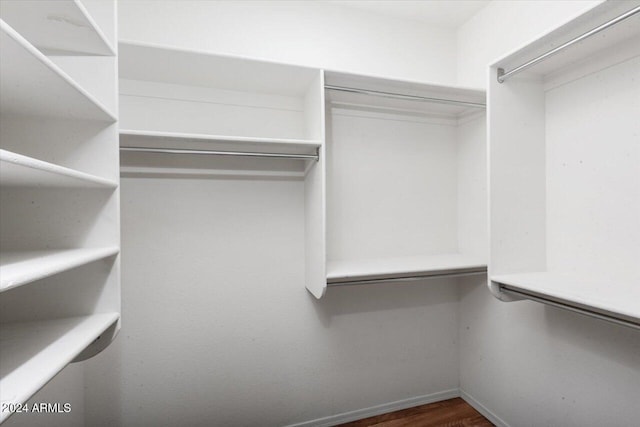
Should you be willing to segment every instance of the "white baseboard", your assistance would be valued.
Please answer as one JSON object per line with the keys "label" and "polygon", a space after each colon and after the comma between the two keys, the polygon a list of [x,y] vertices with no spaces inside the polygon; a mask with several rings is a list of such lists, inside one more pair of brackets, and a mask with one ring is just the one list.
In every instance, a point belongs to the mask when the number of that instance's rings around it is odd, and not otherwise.
{"label": "white baseboard", "polygon": [[286,427],[328,427],[369,417],[409,408],[425,404],[432,403],[457,397],[460,397],[460,392],[457,388],[427,395],[420,396],[357,410],[334,415],[300,423],[292,424]]}
{"label": "white baseboard", "polygon": [[491,422],[498,427],[509,427],[509,425],[472,396],[463,390],[461,388],[459,391],[459,396]]}

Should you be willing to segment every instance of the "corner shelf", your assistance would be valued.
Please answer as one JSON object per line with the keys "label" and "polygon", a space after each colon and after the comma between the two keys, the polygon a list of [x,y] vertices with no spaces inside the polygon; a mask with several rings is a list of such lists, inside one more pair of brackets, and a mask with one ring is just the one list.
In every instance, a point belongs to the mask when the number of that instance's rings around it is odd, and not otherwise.
{"label": "corner shelf", "polygon": [[475,274],[484,274],[487,270],[486,263],[477,258],[459,254],[443,254],[437,255],[404,257],[350,261],[327,261],[327,286],[362,284],[393,280],[413,280],[431,278],[439,278]]}
{"label": "corner shelf", "polygon": [[37,251],[26,251],[2,253],[2,264],[0,264],[0,292],[38,280],[86,264],[115,255],[119,253],[119,247],[59,250]]}
{"label": "corner shelf", "polygon": [[632,281],[621,283],[616,280],[596,280],[592,278],[582,278],[561,273],[541,272],[534,272],[530,273],[510,274],[492,276],[491,281],[503,292],[515,291],[516,295],[521,297],[546,300],[580,310],[594,312],[612,321],[621,320],[626,324],[640,329],[640,287]]}
{"label": "corner shelf", "polygon": [[88,55],[99,55],[110,56],[115,55],[114,49],[108,41],[103,32],[81,1],[77,0],[37,1],[17,0],[3,0],[0,17],[11,25],[36,47],[41,50]]}
{"label": "corner shelf", "polygon": [[6,150],[0,149],[0,179],[2,187],[30,187],[97,188],[113,189],[117,188],[117,183],[113,181],[29,157],[15,153]]}
{"label": "corner shelf", "polygon": [[3,114],[10,113],[37,116],[57,117],[72,119],[83,119],[103,121],[111,123],[116,121],[116,116],[103,105],[93,96],[81,87],[71,78],[47,57],[39,51],[4,21],[0,21],[0,72],[3,76],[0,88],[2,95],[0,99],[0,109]]}
{"label": "corner shelf", "polygon": [[[93,315],[52,320],[3,324],[0,328],[0,358],[2,362],[0,370],[0,386],[3,404],[15,404],[25,402],[79,355],[86,348],[119,319],[119,313],[101,313]],[[0,415],[0,423],[10,416],[10,412],[2,411]]]}

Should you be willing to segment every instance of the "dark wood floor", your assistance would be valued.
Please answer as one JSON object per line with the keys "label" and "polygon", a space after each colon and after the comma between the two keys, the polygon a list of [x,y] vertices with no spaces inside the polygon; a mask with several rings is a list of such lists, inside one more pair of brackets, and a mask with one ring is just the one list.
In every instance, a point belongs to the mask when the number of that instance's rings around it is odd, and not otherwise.
{"label": "dark wood floor", "polygon": [[424,405],[364,419],[340,425],[343,427],[407,427],[411,426],[430,427],[488,427],[494,425],[461,398],[455,398],[439,402]]}

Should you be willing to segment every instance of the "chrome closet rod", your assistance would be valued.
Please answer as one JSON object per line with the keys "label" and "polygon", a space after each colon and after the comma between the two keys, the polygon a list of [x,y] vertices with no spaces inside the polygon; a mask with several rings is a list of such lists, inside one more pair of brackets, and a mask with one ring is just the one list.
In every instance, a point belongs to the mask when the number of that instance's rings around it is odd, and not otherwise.
{"label": "chrome closet rod", "polygon": [[427,97],[415,95],[410,95],[381,91],[355,88],[332,85],[325,85],[325,89],[330,90],[362,94],[374,96],[378,96],[387,98],[436,103],[462,106],[478,108],[485,108],[487,104],[473,102],[453,100],[449,99],[431,97]]}
{"label": "chrome closet rod", "polygon": [[487,268],[482,268],[480,269],[456,272],[438,273],[429,274],[387,278],[365,279],[346,280],[340,281],[327,282],[327,287],[336,286],[361,285],[392,282],[406,282],[423,280],[428,279],[433,279],[457,277],[475,275],[487,273]]}
{"label": "chrome closet rod", "polygon": [[177,149],[161,148],[131,147],[120,147],[120,151],[137,152],[163,153],[166,154],[185,154],[208,155],[229,156],[252,157],[290,159],[319,160],[319,154],[298,154],[276,153],[246,152],[230,151],[208,150]]}
{"label": "chrome closet rod", "polygon": [[636,14],[640,12],[640,5],[623,14],[587,32],[529,61],[508,71],[498,67],[497,82],[502,83],[508,78],[554,55],[568,47],[600,32]]}
{"label": "chrome closet rod", "polygon": [[640,324],[630,321],[617,318],[591,310],[563,303],[526,292],[518,290],[502,285],[499,286],[500,291],[507,293],[514,294],[525,298],[534,301],[573,312],[620,325],[637,329],[640,329]]}

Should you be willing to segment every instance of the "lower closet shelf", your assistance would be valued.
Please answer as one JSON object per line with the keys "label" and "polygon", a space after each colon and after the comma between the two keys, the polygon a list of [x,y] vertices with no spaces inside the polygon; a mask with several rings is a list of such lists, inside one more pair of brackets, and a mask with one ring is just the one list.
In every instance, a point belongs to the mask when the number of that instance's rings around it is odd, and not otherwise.
{"label": "lower closet shelf", "polygon": [[120,248],[113,246],[111,247],[39,251],[22,251],[2,253],[0,264],[0,292],[74,268],[118,254]]}
{"label": "lower closet shelf", "polygon": [[486,273],[487,269],[486,262],[476,257],[459,254],[441,254],[433,255],[347,261],[329,261],[327,267],[327,282],[328,286],[372,283],[399,279],[404,280],[445,277]]}
{"label": "lower closet shelf", "polygon": [[598,280],[560,273],[544,272],[497,275],[491,277],[491,281],[499,287],[501,291],[514,294],[519,297],[527,298],[536,301],[601,317],[614,322],[618,321],[632,327],[640,328],[640,288],[637,281],[630,281],[622,283],[616,279]]}
{"label": "lower closet shelf", "polygon": [[76,188],[105,188],[114,189],[118,186],[116,182],[103,178],[22,155],[2,149],[0,149],[0,182],[6,187],[17,186]]}
{"label": "lower closet shelf", "polygon": [[[32,322],[3,324],[0,328],[0,399],[3,404],[16,404],[25,402],[66,366],[106,330],[120,318],[119,313],[103,313],[87,316]],[[4,411],[0,413],[0,422],[7,418],[11,413]]]}

